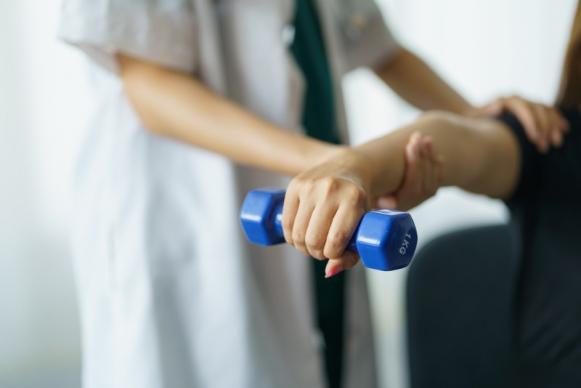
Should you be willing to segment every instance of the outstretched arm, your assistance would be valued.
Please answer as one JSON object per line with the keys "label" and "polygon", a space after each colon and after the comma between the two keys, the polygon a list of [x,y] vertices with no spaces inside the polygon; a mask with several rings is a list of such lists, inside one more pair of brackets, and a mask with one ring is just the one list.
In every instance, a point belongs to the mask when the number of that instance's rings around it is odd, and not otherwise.
{"label": "outstretched arm", "polygon": [[395,56],[375,69],[376,74],[398,95],[405,101],[421,110],[442,110],[463,115],[474,109],[472,105],[438,75],[430,66],[414,53],[402,47]]}
{"label": "outstretched arm", "polygon": [[516,182],[518,167],[518,147],[515,137],[505,125],[499,121],[490,119],[474,119],[441,112],[433,112],[426,114],[414,123],[388,135],[369,142],[357,148],[355,152],[364,153],[371,163],[362,170],[362,175],[369,177],[369,193],[372,197],[391,190],[396,183],[401,183],[405,166],[402,162],[402,151],[413,131],[431,137],[435,151],[443,162],[441,181],[442,186],[457,186],[469,191],[499,198],[507,197],[512,191]]}
{"label": "outstretched arm", "polygon": [[286,174],[293,175],[324,160],[336,151],[337,147],[297,134],[279,128],[220,96],[214,93],[201,82],[189,75],[162,67],[139,59],[124,55],[118,55],[124,87],[127,94],[145,127],[154,133],[221,154],[237,162],[248,165]]}
{"label": "outstretched arm", "polygon": [[505,125],[495,120],[466,118],[451,114],[435,112],[426,114],[415,123],[353,149],[345,151],[326,162],[295,177],[288,188],[284,206],[283,225],[286,239],[298,249],[318,259],[331,259],[330,268],[349,268],[358,260],[354,255],[345,252],[345,248],[362,214],[379,196],[394,192],[401,186],[405,170],[404,150],[412,134],[416,132],[428,136],[432,139],[434,149],[442,161],[441,174],[441,184],[458,186],[470,191],[500,198],[509,196],[517,183],[519,167],[519,150],[516,139]]}
{"label": "outstretched arm", "polygon": [[429,65],[418,56],[403,47],[397,54],[375,69],[376,74],[396,93],[407,102],[421,110],[440,110],[471,117],[493,117],[505,111],[509,112],[516,116],[522,124],[529,140],[536,145],[541,152],[547,152],[550,146],[560,147],[563,141],[563,136],[568,130],[568,124],[559,112],[553,107],[530,101],[517,96],[503,97],[483,107],[475,107],[464,98],[451,86],[438,75]]}

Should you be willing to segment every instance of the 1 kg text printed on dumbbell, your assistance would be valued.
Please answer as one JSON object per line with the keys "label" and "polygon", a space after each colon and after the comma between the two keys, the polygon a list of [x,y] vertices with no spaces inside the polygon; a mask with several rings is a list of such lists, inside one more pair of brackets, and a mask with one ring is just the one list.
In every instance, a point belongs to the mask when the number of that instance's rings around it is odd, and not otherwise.
{"label": "1 kg text printed on dumbbell", "polygon": [[[417,232],[410,213],[386,210],[375,210],[365,214],[361,220],[349,244],[347,249],[358,254],[366,268],[384,271],[391,271],[407,267],[412,259],[417,245]],[[247,238],[252,243],[267,246],[279,244],[285,242],[281,220],[285,191],[274,189],[259,189],[249,192],[244,201],[241,211],[241,223]]]}

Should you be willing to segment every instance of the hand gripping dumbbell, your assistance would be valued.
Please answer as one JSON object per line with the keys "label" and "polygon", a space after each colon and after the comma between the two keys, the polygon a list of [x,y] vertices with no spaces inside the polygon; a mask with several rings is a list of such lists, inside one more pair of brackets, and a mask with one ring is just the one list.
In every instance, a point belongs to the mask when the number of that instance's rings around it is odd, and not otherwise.
{"label": "hand gripping dumbbell", "polygon": [[[359,255],[365,267],[383,271],[390,271],[407,267],[413,257],[417,243],[417,232],[413,221],[409,213],[386,210],[369,211],[364,215],[348,245],[347,249]],[[267,246],[278,244],[285,242],[281,220],[285,191],[273,189],[258,189],[248,193],[242,206],[241,213],[241,223],[248,240],[252,243]]]}

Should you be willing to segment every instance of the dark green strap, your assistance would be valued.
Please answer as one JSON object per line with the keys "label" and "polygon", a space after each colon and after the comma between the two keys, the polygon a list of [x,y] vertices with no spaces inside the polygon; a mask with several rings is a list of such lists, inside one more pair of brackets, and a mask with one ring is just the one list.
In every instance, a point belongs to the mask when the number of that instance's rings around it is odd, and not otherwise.
{"label": "dark green strap", "polygon": [[302,71],[306,82],[306,92],[302,123],[307,134],[312,137],[320,140],[336,144],[340,143],[337,126],[333,85],[331,73],[319,20],[312,0],[296,0],[295,27],[295,35],[291,50],[297,63]]}
{"label": "dark green strap", "polygon": [[[291,49],[296,61],[300,68],[306,81],[306,91],[302,121],[303,126],[307,134],[312,137],[327,142],[336,144],[340,143],[337,126],[333,86],[331,72],[326,52],[323,36],[315,7],[312,0],[296,0],[295,29],[295,36]],[[328,383],[329,388],[341,388],[344,346],[345,286],[345,274],[340,274],[330,279],[324,279],[325,262],[313,260],[313,268],[317,323],[325,340],[325,364]]]}

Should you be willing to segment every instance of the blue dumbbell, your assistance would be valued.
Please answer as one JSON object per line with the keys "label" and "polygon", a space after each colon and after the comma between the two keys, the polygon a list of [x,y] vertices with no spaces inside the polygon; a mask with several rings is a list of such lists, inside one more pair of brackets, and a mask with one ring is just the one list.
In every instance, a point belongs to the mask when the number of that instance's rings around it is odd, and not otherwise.
{"label": "blue dumbbell", "polygon": [[[384,210],[367,212],[360,222],[347,248],[359,255],[365,267],[383,271],[390,271],[407,267],[413,257],[417,243],[417,232],[413,221],[409,213]],[[267,246],[283,243],[284,239],[281,221],[285,191],[273,189],[258,189],[248,193],[242,206],[241,213],[241,224],[249,241],[255,244]]]}

